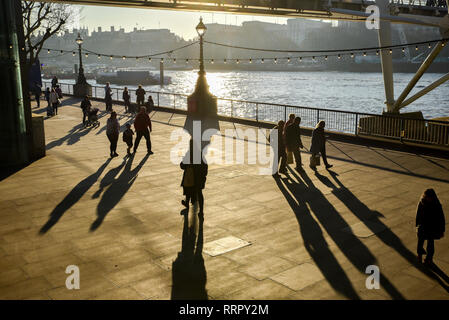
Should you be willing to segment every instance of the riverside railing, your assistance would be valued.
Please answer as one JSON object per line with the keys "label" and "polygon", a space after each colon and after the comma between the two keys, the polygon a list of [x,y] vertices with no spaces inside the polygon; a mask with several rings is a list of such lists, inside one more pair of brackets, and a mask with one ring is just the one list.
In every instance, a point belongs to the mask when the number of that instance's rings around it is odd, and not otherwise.
{"label": "riverside railing", "polygon": [[[408,118],[391,115],[382,115],[336,110],[280,104],[239,100],[224,98],[217,98],[218,114],[225,117],[250,119],[259,122],[269,122],[276,123],[280,120],[286,121],[290,112],[301,118],[301,127],[314,128],[317,123],[322,120],[326,122],[326,130],[343,133],[364,136],[380,137],[384,138],[449,147],[449,122],[444,121]],[[174,93],[157,91],[147,91],[147,96],[152,95],[155,106],[175,109],[176,110],[187,110],[187,94]],[[92,86],[92,97],[102,99],[104,98],[104,86]],[[123,88],[111,87],[113,101],[122,101]],[[73,84],[60,83],[61,91],[66,94],[73,94]],[[129,89],[132,103],[136,101],[135,89]],[[51,87],[51,83],[43,80],[44,87]]]}

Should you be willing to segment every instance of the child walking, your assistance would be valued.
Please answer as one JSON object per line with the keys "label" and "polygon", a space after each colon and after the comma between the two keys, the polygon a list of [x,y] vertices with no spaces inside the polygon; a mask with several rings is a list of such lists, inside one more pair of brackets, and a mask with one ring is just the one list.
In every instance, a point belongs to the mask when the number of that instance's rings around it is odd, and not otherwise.
{"label": "child walking", "polygon": [[127,154],[131,156],[131,152],[130,151],[133,145],[133,135],[134,133],[132,129],[131,130],[131,126],[128,122],[126,125],[126,129],[123,133],[123,140],[127,145]]}

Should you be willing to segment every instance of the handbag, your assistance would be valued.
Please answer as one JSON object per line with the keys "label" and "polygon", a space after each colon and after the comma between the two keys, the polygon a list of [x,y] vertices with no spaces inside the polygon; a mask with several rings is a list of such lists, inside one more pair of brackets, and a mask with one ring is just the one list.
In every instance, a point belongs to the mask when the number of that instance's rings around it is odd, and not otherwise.
{"label": "handbag", "polygon": [[293,152],[289,151],[287,153],[287,163],[289,164],[293,164],[294,162]]}
{"label": "handbag", "polygon": [[311,155],[310,160],[310,166],[315,167],[320,165],[320,155],[318,154],[314,154],[316,155]]}

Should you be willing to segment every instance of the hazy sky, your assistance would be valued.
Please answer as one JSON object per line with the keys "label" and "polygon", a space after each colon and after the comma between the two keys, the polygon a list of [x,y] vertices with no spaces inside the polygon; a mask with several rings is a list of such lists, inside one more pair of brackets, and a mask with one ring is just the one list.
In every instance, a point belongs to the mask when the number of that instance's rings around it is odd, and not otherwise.
{"label": "hazy sky", "polygon": [[78,17],[75,22],[75,27],[82,26],[88,27],[90,32],[100,26],[104,30],[109,30],[111,26],[115,26],[116,29],[121,26],[127,31],[131,31],[134,27],[146,29],[153,28],[166,28],[187,40],[197,36],[195,28],[199,21],[201,15],[204,23],[217,23],[239,25],[244,21],[249,21],[256,20],[275,23],[285,24],[287,19],[283,18],[242,15],[200,12],[140,9],[88,6],[76,6],[81,9]]}

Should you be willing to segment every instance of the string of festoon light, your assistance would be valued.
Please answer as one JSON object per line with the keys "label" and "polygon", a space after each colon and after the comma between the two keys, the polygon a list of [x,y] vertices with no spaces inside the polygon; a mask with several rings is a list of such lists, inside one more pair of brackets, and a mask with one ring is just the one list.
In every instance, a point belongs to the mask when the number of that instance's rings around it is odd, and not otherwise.
{"label": "string of festoon light", "polygon": [[[344,57],[349,57],[354,58],[358,55],[361,56],[374,55],[378,56],[383,52],[391,54],[396,50],[401,50],[404,54],[407,47],[418,51],[423,48],[431,49],[433,44],[438,43],[444,47],[449,38],[440,39],[387,46],[344,49],[318,50],[287,50],[273,49],[251,48],[206,41],[203,43],[224,47],[241,50],[264,52],[289,53],[290,55],[277,57],[273,57],[227,58],[205,58],[204,61],[211,63],[217,62],[230,63],[251,63],[256,62],[260,63],[271,62],[276,64],[281,61],[292,62],[301,62],[305,60],[318,61],[326,61],[331,57],[336,57],[339,61]],[[131,59],[138,61],[142,59],[147,59],[150,63],[154,60],[165,61],[175,63],[178,61],[192,62],[200,60],[196,56],[195,58],[187,57],[171,57],[173,53],[199,43],[199,40],[187,45],[162,52],[147,55],[133,56],[101,53],[82,48],[82,53],[87,58],[91,55],[100,59],[104,58],[112,60],[117,58],[122,60]],[[52,52],[59,52],[62,54],[72,52],[73,57],[77,54],[76,50],[62,50],[47,48],[43,48],[49,55]]]}

